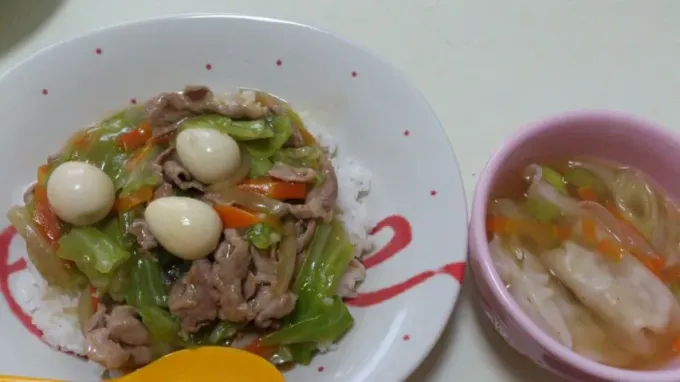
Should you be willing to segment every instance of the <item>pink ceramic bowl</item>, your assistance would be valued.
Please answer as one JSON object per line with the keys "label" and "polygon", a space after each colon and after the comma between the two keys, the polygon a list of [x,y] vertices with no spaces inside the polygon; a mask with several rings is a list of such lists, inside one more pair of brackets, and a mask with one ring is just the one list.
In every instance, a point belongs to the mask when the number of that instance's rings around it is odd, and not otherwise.
{"label": "pink ceramic bowl", "polygon": [[487,204],[497,185],[505,183],[505,178],[511,171],[529,163],[557,157],[581,155],[592,155],[613,160],[636,167],[647,173],[676,198],[680,195],[680,138],[656,124],[627,115],[611,112],[587,111],[569,113],[548,119],[519,130],[490,159],[477,184],[472,210],[469,234],[470,255],[469,262],[473,278],[479,290],[484,311],[497,330],[511,346],[540,365],[572,381],[630,381],[661,382],[680,381],[680,363],[670,364],[665,370],[651,371],[634,371],[615,368],[596,363],[577,354],[557,342],[538,328],[518,306],[506,290],[502,281],[494,268],[488,249],[485,225]]}

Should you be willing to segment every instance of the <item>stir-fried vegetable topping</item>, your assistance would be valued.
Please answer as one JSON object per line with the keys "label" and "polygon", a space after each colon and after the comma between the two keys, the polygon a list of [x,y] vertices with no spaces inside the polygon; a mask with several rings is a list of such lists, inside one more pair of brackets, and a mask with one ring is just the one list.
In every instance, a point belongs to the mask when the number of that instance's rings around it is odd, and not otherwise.
{"label": "stir-fried vegetable topping", "polygon": [[[76,313],[88,344],[88,356],[110,369],[134,369],[178,348],[208,345],[229,346],[244,333],[256,336],[246,348],[278,365],[309,362],[318,347],[336,342],[353,326],[353,319],[339,294],[339,284],[356,253],[342,222],[333,218],[338,188],[328,153],[319,146],[298,115],[282,100],[263,92],[237,93],[233,99],[215,97],[206,87],[187,87],[183,92],[163,94],[143,106],[133,106],[73,135],[58,154],[38,168],[35,186],[25,195],[26,206],[12,207],[7,217],[25,241],[29,258],[48,284],[80,293]],[[546,223],[555,221],[554,206],[539,200],[527,204],[526,209]],[[108,350],[117,352],[117,359],[97,359]],[[87,190],[91,198],[76,196],[75,190]],[[79,173],[77,180],[61,174]],[[115,346],[109,349],[94,349],[101,346]]]}

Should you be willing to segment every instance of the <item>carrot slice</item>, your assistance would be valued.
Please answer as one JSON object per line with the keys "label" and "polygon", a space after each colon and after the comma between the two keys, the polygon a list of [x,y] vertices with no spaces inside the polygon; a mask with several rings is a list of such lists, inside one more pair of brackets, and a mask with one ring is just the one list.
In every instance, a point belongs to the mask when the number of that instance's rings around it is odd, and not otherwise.
{"label": "carrot slice", "polygon": [[253,353],[260,356],[264,358],[268,358],[274,354],[278,348],[278,346],[263,346],[261,343],[259,337],[247,345],[243,350]]}
{"label": "carrot slice", "polygon": [[241,190],[253,192],[278,200],[304,199],[306,195],[306,184],[280,181],[266,177],[263,178],[249,179],[238,186]]}
{"label": "carrot slice", "polygon": [[41,185],[45,186],[47,182],[48,177],[50,170],[50,166],[46,164],[39,167],[37,173],[37,181],[39,185]]}
{"label": "carrot slice", "polygon": [[570,227],[562,226],[555,226],[554,229],[555,235],[561,240],[567,240],[571,235],[571,231]]}
{"label": "carrot slice", "polygon": [[90,285],[90,291],[91,301],[93,312],[97,311],[100,299],[98,293],[97,289],[94,286]]}
{"label": "carrot slice", "polygon": [[116,200],[115,207],[117,212],[124,212],[129,210],[141,204],[145,203],[149,201],[153,198],[153,189],[150,187],[144,187],[125,197]]}
{"label": "carrot slice", "polygon": [[255,224],[262,222],[262,219],[256,215],[248,211],[234,206],[228,205],[215,204],[213,207],[220,217],[225,228],[242,228],[249,227]]}
{"label": "carrot slice", "polygon": [[604,204],[605,208],[617,218],[620,219],[624,219],[622,215],[616,206],[612,202],[608,201],[607,200]]}
{"label": "carrot slice", "polygon": [[680,280],[680,266],[674,266],[664,271],[662,277],[663,281],[669,284]]}
{"label": "carrot slice", "polygon": [[597,202],[598,200],[598,196],[596,192],[594,191],[592,187],[588,186],[584,186],[577,189],[577,192],[579,196],[582,200],[589,201]]}
{"label": "carrot slice", "polygon": [[599,241],[596,247],[597,251],[611,259],[617,262],[622,260],[624,254],[621,247],[612,240],[606,238]]}
{"label": "carrot slice", "polygon": [[661,257],[657,255],[652,255],[644,254],[637,248],[631,248],[628,252],[632,255],[645,265],[648,269],[661,278],[663,278],[662,272],[665,265],[665,260]]}
{"label": "carrot slice", "polygon": [[680,336],[673,341],[672,348],[672,350],[677,353],[680,353]]}
{"label": "carrot slice", "polygon": [[148,122],[144,122],[138,126],[134,129],[118,136],[116,140],[116,144],[121,148],[127,151],[131,151],[136,149],[144,145],[148,141],[152,138],[151,128]]}
{"label": "carrot slice", "polygon": [[55,213],[51,208],[48,201],[46,187],[45,185],[37,184],[34,191],[34,205],[33,220],[36,224],[43,237],[47,239],[51,244],[56,245],[57,242],[62,235],[62,225]]}
{"label": "carrot slice", "polygon": [[597,244],[596,229],[596,224],[594,220],[589,218],[582,218],[582,232],[585,242],[589,244],[593,245]]}
{"label": "carrot slice", "polygon": [[487,217],[487,231],[495,233],[505,233],[507,225],[508,225],[509,219],[501,216],[491,216],[491,215]]}

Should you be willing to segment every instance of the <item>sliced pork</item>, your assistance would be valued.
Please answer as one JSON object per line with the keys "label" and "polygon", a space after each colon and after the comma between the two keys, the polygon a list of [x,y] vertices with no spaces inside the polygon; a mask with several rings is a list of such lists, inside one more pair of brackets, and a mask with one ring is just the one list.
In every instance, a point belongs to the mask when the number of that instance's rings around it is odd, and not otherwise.
{"label": "sliced pork", "polygon": [[215,263],[213,267],[213,273],[219,293],[219,300],[220,306],[219,315],[220,319],[235,322],[246,322],[252,320],[254,316],[245,300],[243,289],[243,282],[247,277],[251,260],[251,256],[249,252],[249,244],[234,230],[228,229],[224,231],[225,239],[220,245],[215,253]]}
{"label": "sliced pork", "polygon": [[191,267],[187,273],[173,284],[169,296],[169,308],[172,313],[180,318],[181,323],[181,327],[184,332],[192,333],[197,331],[203,326],[217,317],[219,299],[219,295],[214,287],[215,282],[210,261],[206,259],[194,260]]}

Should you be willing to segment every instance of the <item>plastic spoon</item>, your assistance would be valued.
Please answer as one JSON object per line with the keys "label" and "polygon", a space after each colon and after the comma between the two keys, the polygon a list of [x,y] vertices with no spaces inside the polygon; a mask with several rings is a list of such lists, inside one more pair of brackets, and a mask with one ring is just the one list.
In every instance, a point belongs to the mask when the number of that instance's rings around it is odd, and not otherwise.
{"label": "plastic spoon", "polygon": [[[148,381],[181,382],[199,381],[204,382],[220,381],[239,382],[285,382],[285,378],[276,367],[260,356],[240,349],[225,347],[208,346],[195,349],[184,349],[165,356],[150,364],[127,375],[110,381],[121,382],[144,382]],[[56,380],[7,376],[0,376],[0,382],[61,382]]]}

